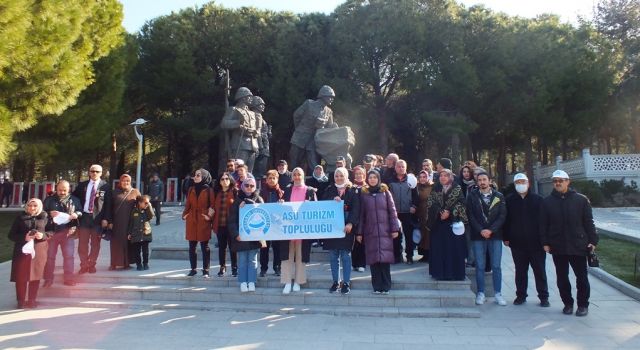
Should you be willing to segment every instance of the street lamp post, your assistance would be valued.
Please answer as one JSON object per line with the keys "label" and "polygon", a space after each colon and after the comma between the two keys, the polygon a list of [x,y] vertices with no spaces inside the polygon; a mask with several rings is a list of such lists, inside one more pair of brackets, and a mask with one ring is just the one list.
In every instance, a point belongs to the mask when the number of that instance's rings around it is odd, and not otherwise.
{"label": "street lamp post", "polygon": [[141,192],[141,170],[142,164],[143,142],[143,134],[139,132],[138,127],[148,122],[142,118],[138,118],[137,120],[129,124],[134,127],[134,131],[138,140],[138,157],[137,162],[136,185],[136,189]]}

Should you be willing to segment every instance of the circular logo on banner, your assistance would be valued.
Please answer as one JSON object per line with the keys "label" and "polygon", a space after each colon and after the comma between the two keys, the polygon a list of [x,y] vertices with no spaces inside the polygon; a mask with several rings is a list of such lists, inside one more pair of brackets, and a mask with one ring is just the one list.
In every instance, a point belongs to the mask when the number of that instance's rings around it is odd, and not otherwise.
{"label": "circular logo on banner", "polygon": [[246,235],[251,235],[255,231],[262,231],[263,235],[267,233],[271,225],[270,216],[268,212],[261,208],[251,208],[248,212],[244,217],[242,224],[242,229]]}

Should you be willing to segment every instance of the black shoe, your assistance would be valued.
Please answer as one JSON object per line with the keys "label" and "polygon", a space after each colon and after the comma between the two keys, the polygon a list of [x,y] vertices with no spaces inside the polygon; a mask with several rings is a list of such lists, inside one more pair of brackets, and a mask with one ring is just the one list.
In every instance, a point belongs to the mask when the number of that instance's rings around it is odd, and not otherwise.
{"label": "black shoe", "polygon": [[225,272],[225,269],[220,269],[218,273],[217,274],[218,277],[223,277]]}
{"label": "black shoe", "polygon": [[210,278],[209,270],[203,270],[203,278]]}
{"label": "black shoe", "polygon": [[156,226],[160,225],[160,221],[157,221],[156,224]]}
{"label": "black shoe", "polygon": [[266,271],[261,271],[259,275],[261,277],[266,277]]}
{"label": "black shoe", "polygon": [[423,263],[428,263],[429,261],[428,257],[424,256],[422,258],[418,260],[418,262]]}
{"label": "black shoe", "polygon": [[237,268],[233,269],[232,270],[232,277],[237,277],[238,275]]}
{"label": "black shoe", "polygon": [[345,295],[350,293],[350,284],[348,283],[343,283],[340,291],[341,293],[341,294]]}
{"label": "black shoe", "polygon": [[88,268],[86,267],[81,267],[78,273],[79,274],[83,274],[88,272]]}
{"label": "black shoe", "polygon": [[562,311],[564,315],[569,315],[573,314],[573,306],[571,305],[565,305]]}
{"label": "black shoe", "polygon": [[94,267],[96,266],[93,266],[88,268],[88,273],[89,273],[93,274],[97,272],[96,268]]}
{"label": "black shoe", "polygon": [[189,277],[195,276],[197,273],[197,271],[196,270],[192,270],[186,275]]}
{"label": "black shoe", "polygon": [[338,290],[339,286],[340,286],[338,282],[333,282],[333,283],[329,290],[330,293],[334,293]]}
{"label": "black shoe", "polygon": [[274,275],[277,276],[281,276],[281,268],[277,267],[279,268],[274,268]]}
{"label": "black shoe", "polygon": [[526,298],[522,297],[516,297],[516,298],[513,302],[514,305],[521,305],[525,303],[526,302]]}
{"label": "black shoe", "polygon": [[53,282],[54,281],[45,280],[43,284],[43,288],[48,288],[52,286]]}
{"label": "black shoe", "polygon": [[143,270],[149,270],[149,265],[147,264],[143,264]]}
{"label": "black shoe", "polygon": [[541,299],[539,305],[539,306],[544,307],[550,307],[550,303],[549,303],[548,299]]}
{"label": "black shoe", "polygon": [[136,266],[136,270],[138,271],[142,271],[143,269],[142,265],[141,264],[137,264]]}
{"label": "black shoe", "polygon": [[64,281],[63,285],[64,284],[66,286],[75,286],[76,284],[76,282],[68,280],[69,281]]}
{"label": "black shoe", "polygon": [[587,316],[588,312],[588,307],[578,307],[576,312],[575,315],[579,317]]}

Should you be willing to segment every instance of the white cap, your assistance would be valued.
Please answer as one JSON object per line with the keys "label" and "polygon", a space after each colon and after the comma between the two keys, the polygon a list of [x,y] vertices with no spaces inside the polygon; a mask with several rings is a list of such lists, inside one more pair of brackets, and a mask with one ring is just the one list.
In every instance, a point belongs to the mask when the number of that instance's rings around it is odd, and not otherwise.
{"label": "white cap", "polygon": [[562,170],[557,170],[553,172],[552,177],[552,178],[569,179],[569,175],[564,171]]}
{"label": "white cap", "polygon": [[459,236],[463,234],[464,234],[465,230],[464,223],[461,221],[457,221],[452,224],[452,230],[455,235]]}
{"label": "white cap", "polygon": [[522,173],[517,173],[514,177],[514,182],[520,180],[524,180],[528,181],[528,178],[526,174]]}

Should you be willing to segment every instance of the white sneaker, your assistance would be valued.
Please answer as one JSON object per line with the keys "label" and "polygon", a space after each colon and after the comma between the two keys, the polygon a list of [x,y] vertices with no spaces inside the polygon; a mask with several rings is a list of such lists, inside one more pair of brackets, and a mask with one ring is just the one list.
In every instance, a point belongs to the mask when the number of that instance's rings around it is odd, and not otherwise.
{"label": "white sneaker", "polygon": [[240,285],[240,291],[244,293],[244,292],[248,292],[248,287],[246,282],[242,282]]}
{"label": "white sneaker", "polygon": [[480,293],[477,293],[476,299],[475,301],[476,305],[482,305],[484,304],[486,300],[485,296],[483,292],[478,292]]}
{"label": "white sneaker", "polygon": [[248,285],[248,291],[251,292],[255,292],[255,283],[253,282],[249,282]]}
{"label": "white sneaker", "polygon": [[292,289],[293,292],[299,292],[300,290],[300,285],[298,283],[294,283]]}
{"label": "white sneaker", "polygon": [[504,298],[501,294],[502,293],[496,293],[494,297],[497,304],[501,306],[506,306],[507,304],[506,300]]}
{"label": "white sneaker", "polygon": [[358,267],[357,271],[360,272],[364,272],[365,270],[365,268],[363,267]]}
{"label": "white sneaker", "polygon": [[290,294],[291,290],[291,283],[286,283],[282,292],[284,294]]}

